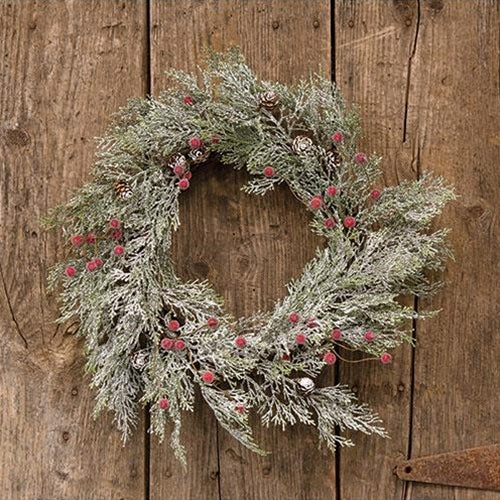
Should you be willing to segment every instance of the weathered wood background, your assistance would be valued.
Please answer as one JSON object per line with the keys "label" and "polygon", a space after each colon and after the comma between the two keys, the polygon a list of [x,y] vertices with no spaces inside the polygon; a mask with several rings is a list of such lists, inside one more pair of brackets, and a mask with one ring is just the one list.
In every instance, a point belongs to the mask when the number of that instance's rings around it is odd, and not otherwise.
{"label": "weathered wood background", "polygon": [[[0,500],[326,499],[347,500],[499,500],[500,494],[430,485],[403,484],[391,472],[396,460],[493,443],[500,437],[499,359],[500,244],[499,2],[492,0],[128,0],[0,0]],[[41,230],[39,221],[48,207],[64,200],[87,179],[94,149],[93,138],[104,131],[112,112],[129,97],[160,91],[166,67],[194,69],[206,44],[219,50],[237,43],[262,77],[290,82],[317,69],[332,76],[349,100],[359,106],[365,131],[364,150],[383,154],[388,184],[432,169],[455,183],[461,196],[438,222],[450,226],[456,257],[445,274],[449,285],[430,304],[444,311],[435,319],[414,325],[418,349],[399,348],[392,367],[341,364],[330,376],[350,385],[383,416],[392,440],[357,437],[357,448],[341,450],[335,457],[317,451],[314,434],[305,429],[258,432],[259,441],[275,453],[265,459],[250,454],[218,427],[209,411],[202,405],[185,430],[190,459],[188,475],[184,475],[166,445],[148,437],[144,419],[131,442],[124,448],[109,418],[92,421],[93,395],[83,374],[81,345],[71,327],[55,328],[56,300],[45,293],[45,272],[61,250],[61,239]],[[198,173],[182,204],[182,227],[175,244],[180,275],[210,279],[226,299],[229,310],[241,316],[269,306],[285,293],[284,283],[299,274],[318,242],[310,236],[305,212],[285,189],[257,200],[239,192],[246,175],[215,165]]]}

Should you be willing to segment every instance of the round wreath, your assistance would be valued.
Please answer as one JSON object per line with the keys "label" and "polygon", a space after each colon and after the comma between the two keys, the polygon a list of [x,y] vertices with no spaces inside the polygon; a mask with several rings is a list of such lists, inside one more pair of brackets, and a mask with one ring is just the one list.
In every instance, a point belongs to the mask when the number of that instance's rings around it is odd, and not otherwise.
{"label": "round wreath", "polygon": [[[343,358],[344,350],[361,351],[385,364],[392,360],[388,351],[404,341],[411,341],[411,320],[423,316],[398,300],[401,295],[425,295],[437,289],[425,271],[440,269],[449,253],[445,240],[446,230],[429,231],[430,222],[454,195],[441,179],[426,174],[420,180],[382,189],[373,187],[380,173],[379,158],[358,151],[359,128],[356,113],[347,108],[333,83],[320,75],[292,86],[258,80],[236,50],[210,54],[199,78],[176,70],[170,73],[174,85],[157,98],[131,100],[120,113],[115,124],[101,140],[92,182],[81,188],[66,205],[54,208],[48,218],[49,224],[61,227],[72,245],[68,257],[51,271],[50,284],[62,281],[62,322],[77,317],[97,395],[96,413],[104,407],[114,411],[117,424],[126,437],[136,420],[139,404],[146,405],[151,415],[151,431],[163,437],[167,420],[174,423],[171,442],[178,459],[186,461],[180,435],[182,412],[194,410],[196,385],[220,424],[245,446],[260,453],[249,425],[249,412],[256,411],[264,425],[308,424],[317,427],[320,439],[332,450],[337,444],[352,445],[350,440],[335,431],[337,427],[384,435],[378,416],[358,402],[347,386],[318,384],[317,378],[323,368]],[[325,244],[272,310],[236,320],[224,312],[221,301],[207,282],[183,282],[177,277],[170,253],[172,232],[179,228],[178,197],[189,187],[194,166],[202,165],[209,155],[216,156],[222,164],[245,169],[255,178],[243,188],[247,193],[262,194],[283,181],[311,212],[311,230],[325,238]]]}

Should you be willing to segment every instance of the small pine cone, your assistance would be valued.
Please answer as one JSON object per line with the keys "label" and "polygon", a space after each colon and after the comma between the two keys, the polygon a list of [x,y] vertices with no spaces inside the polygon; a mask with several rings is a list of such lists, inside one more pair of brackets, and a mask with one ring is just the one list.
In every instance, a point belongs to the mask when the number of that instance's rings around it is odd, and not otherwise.
{"label": "small pine cone", "polygon": [[134,368],[138,370],[142,370],[146,365],[148,356],[146,352],[144,351],[138,351],[133,354],[131,358],[131,363]]}
{"label": "small pine cone", "polygon": [[336,150],[332,150],[327,152],[327,167],[331,169],[334,169],[340,166],[342,160],[340,155]]}
{"label": "small pine cone", "polygon": [[292,145],[292,149],[295,154],[300,155],[304,155],[311,151],[313,146],[313,142],[308,136],[299,135],[293,139]]}
{"label": "small pine cone", "polygon": [[275,108],[279,101],[279,95],[273,90],[269,90],[267,91],[261,92],[260,97],[260,102],[261,106],[267,109],[271,109]]}
{"label": "small pine cone", "polygon": [[167,160],[166,165],[173,170],[176,166],[180,166],[186,168],[187,168],[187,160],[185,156],[183,154],[179,153],[175,153],[171,155],[167,158]]}
{"label": "small pine cone", "polygon": [[298,379],[297,380],[298,391],[305,396],[311,394],[315,388],[315,384],[313,380],[311,378],[307,377],[303,377]]}
{"label": "small pine cone", "polygon": [[123,181],[117,181],[114,186],[115,194],[118,198],[123,200],[131,197],[133,193],[131,188],[127,182]]}
{"label": "small pine cone", "polygon": [[190,151],[189,156],[193,163],[200,163],[206,160],[209,155],[209,152],[204,148],[197,148]]}

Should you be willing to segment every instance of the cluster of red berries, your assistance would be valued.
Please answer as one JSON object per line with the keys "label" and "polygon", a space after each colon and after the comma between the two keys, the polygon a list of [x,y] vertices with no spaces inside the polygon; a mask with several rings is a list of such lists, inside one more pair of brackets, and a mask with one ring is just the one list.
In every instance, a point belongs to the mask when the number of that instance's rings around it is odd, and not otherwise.
{"label": "cluster of red berries", "polygon": [[[85,235],[79,235],[81,234],[73,235],[70,240],[74,248],[78,248],[85,244],[94,245],[97,241],[97,236],[92,232]],[[123,235],[121,228],[121,223],[117,218],[112,218],[109,222],[110,231],[109,236],[114,240],[120,240]],[[92,272],[102,267],[104,263],[102,259],[98,257],[95,257],[86,263],[85,267],[87,271]],[[70,265],[65,268],[65,275],[68,277],[73,277],[76,275],[77,271],[75,267]],[[115,245],[113,250],[114,255],[121,256],[124,254],[125,250],[122,245]]]}

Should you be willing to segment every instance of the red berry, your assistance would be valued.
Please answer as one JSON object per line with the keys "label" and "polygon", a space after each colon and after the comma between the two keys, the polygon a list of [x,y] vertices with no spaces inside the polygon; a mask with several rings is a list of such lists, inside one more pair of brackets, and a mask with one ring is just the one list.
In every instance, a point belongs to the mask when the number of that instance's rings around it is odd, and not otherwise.
{"label": "red berry", "polygon": [[323,201],[321,196],[317,195],[319,196],[315,196],[310,200],[309,205],[309,207],[314,210],[315,210],[319,209],[322,205]]}
{"label": "red berry", "polygon": [[114,254],[118,256],[122,256],[124,253],[124,247],[120,245],[116,245],[113,250]]}
{"label": "red berry", "polygon": [[87,243],[90,244],[94,244],[96,240],[96,237],[94,233],[88,233],[85,238]]}
{"label": "red berry", "polygon": [[217,144],[220,143],[220,137],[216,135],[214,135],[213,137],[212,135],[211,141],[213,144]]}
{"label": "red berry", "polygon": [[337,359],[336,354],[332,352],[328,352],[323,355],[323,360],[326,364],[331,365],[335,363]]}
{"label": "red berry", "polygon": [[355,218],[351,216],[347,216],[346,218],[345,216],[344,223],[343,221],[345,227],[348,228],[353,228],[356,224],[356,220]]}
{"label": "red berry", "polygon": [[93,260],[86,263],[86,269],[91,272],[96,270],[97,269],[97,265],[96,264]]}
{"label": "red berry", "polygon": [[275,175],[275,171],[273,167],[271,166],[267,166],[263,169],[263,173],[265,177],[270,178],[274,176]]}
{"label": "red berry", "polygon": [[289,354],[285,353],[282,356],[282,361],[287,362],[289,362],[291,360],[291,356]]}
{"label": "red berry", "polygon": [[192,149],[196,149],[201,147],[203,143],[201,139],[199,137],[195,136],[189,139],[189,145]]}
{"label": "red berry", "polygon": [[327,187],[326,194],[331,197],[335,196],[336,195],[338,191],[336,186],[332,185]]}
{"label": "red berry", "polygon": [[94,260],[94,262],[98,268],[102,267],[103,263],[102,259],[101,259],[98,257],[97,256]]}
{"label": "red berry", "polygon": [[337,143],[342,141],[344,138],[343,132],[337,131],[331,136],[332,141]]}
{"label": "red berry", "polygon": [[247,343],[245,338],[242,336],[238,336],[235,340],[234,342],[237,348],[243,348],[245,347]]}
{"label": "red berry", "polygon": [[375,339],[375,335],[374,335],[373,331],[367,331],[364,335],[364,339],[368,342],[370,342],[374,340]]}
{"label": "red berry", "polygon": [[185,173],[185,169],[183,165],[177,164],[179,165],[175,165],[173,169],[174,174],[178,176],[179,177],[183,177],[181,176]]}
{"label": "red berry", "polygon": [[335,227],[336,223],[334,219],[330,217],[331,218],[326,218],[324,221],[324,227],[328,229],[331,229]]}
{"label": "red berry", "polygon": [[163,349],[168,350],[173,348],[174,346],[174,340],[173,340],[169,338],[163,338],[160,344]]}
{"label": "red berry", "polygon": [[207,324],[210,328],[214,329],[218,327],[219,322],[217,318],[213,317],[211,317],[207,319]]}
{"label": "red berry", "polygon": [[373,200],[375,200],[379,198],[381,193],[380,192],[379,190],[375,189],[371,192],[371,194],[370,195]]}
{"label": "red berry", "polygon": [[158,405],[161,410],[167,410],[169,407],[169,402],[166,398],[162,398],[158,401]]}
{"label": "red berry", "polygon": [[331,334],[332,339],[335,340],[339,340],[341,337],[342,336],[341,331],[340,329],[334,329]]}
{"label": "red berry", "polygon": [[355,154],[354,158],[356,163],[360,165],[362,165],[366,163],[367,162],[367,158],[365,154],[361,152],[359,152]]}
{"label": "red berry", "polygon": [[191,96],[187,95],[183,97],[183,103],[187,105],[192,105],[194,104],[194,100]]}
{"label": "red berry", "polygon": [[387,364],[391,363],[392,359],[392,355],[391,354],[386,352],[381,355],[380,358],[381,363],[386,364]]}
{"label": "red berry", "polygon": [[76,274],[76,268],[72,266],[67,266],[65,270],[65,273],[67,277],[74,277]]}
{"label": "red berry", "polygon": [[235,406],[235,411],[240,414],[244,414],[246,410],[245,405],[244,405],[241,403],[240,403]]}
{"label": "red berry", "polygon": [[118,229],[112,231],[111,236],[112,239],[118,240],[122,238],[122,231]]}
{"label": "red berry", "polygon": [[178,186],[181,190],[185,190],[189,188],[190,183],[188,179],[187,178],[183,178],[178,182]]}
{"label": "red berry", "polygon": [[120,228],[121,224],[119,220],[115,218],[113,218],[109,221],[109,225],[112,229],[116,229]]}
{"label": "red berry", "polygon": [[75,235],[71,237],[71,243],[75,246],[77,247],[82,245],[84,242],[84,237],[81,235]]}
{"label": "red berry", "polygon": [[169,321],[167,327],[169,331],[175,332],[179,330],[180,329],[180,325],[179,321],[173,319]]}
{"label": "red berry", "polygon": [[306,343],[307,337],[305,334],[301,333],[300,333],[296,335],[295,340],[298,345],[302,345]]}
{"label": "red berry", "polygon": [[174,348],[179,351],[185,349],[186,345],[184,341],[180,339],[179,339],[175,341]]}
{"label": "red berry", "polygon": [[299,314],[295,312],[292,312],[289,316],[289,322],[294,324],[298,323],[298,322],[300,318]]}
{"label": "red berry", "polygon": [[204,371],[202,374],[202,379],[205,383],[210,384],[215,380],[215,376],[213,372],[209,371]]}
{"label": "red berry", "polygon": [[192,173],[191,171],[187,171],[183,176],[183,178],[188,180],[189,181],[192,177]]}

